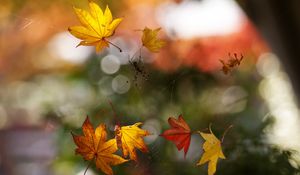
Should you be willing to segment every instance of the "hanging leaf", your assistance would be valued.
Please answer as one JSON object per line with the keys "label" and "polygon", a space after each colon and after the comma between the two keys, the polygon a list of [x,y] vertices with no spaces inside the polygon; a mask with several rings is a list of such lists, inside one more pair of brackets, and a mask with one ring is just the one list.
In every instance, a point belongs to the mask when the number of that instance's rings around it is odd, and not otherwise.
{"label": "hanging leaf", "polygon": [[140,122],[139,122],[132,125],[126,126],[122,126],[116,125],[115,130],[115,135],[118,147],[121,149],[125,158],[129,156],[131,160],[133,160],[137,161],[136,149],[138,149],[142,151],[143,152],[148,152],[148,149],[145,143],[144,142],[143,137],[150,135],[149,132],[138,127],[143,124]]}
{"label": "hanging leaf", "polygon": [[143,46],[147,48],[149,51],[154,52],[158,52],[160,48],[162,48],[165,44],[165,42],[160,39],[157,38],[158,32],[159,32],[161,28],[158,28],[153,30],[146,27],[145,27],[143,31],[142,40]]}
{"label": "hanging leaf", "polygon": [[171,128],[163,132],[164,133],[159,136],[161,136],[168,140],[172,141],[176,146],[179,151],[183,149],[184,149],[184,155],[185,157],[187,153],[190,145],[191,137],[191,132],[190,128],[184,120],[182,115],[180,115],[177,120],[175,118],[171,117],[168,119],[169,126],[170,124]]}
{"label": "hanging leaf", "polygon": [[[96,51],[98,52],[102,50],[106,47],[109,47],[110,42],[105,39],[113,35],[115,30],[119,24],[122,20],[122,18],[118,18],[113,20],[111,12],[108,6],[107,5],[104,14],[101,8],[95,3],[91,1],[89,2],[90,12],[88,12],[82,9],[76,8],[74,6],[74,10],[82,26],[77,26],[69,27],[68,29],[71,34],[76,37],[82,40],[77,46],[83,45],[84,46],[96,46]],[[116,46],[119,49],[118,47]]]}
{"label": "hanging leaf", "polygon": [[205,141],[203,145],[203,148],[204,152],[200,160],[197,164],[197,165],[201,165],[206,163],[207,161],[208,163],[208,175],[214,175],[216,171],[217,164],[218,158],[225,159],[225,157],[222,151],[221,142],[213,133],[211,129],[211,127],[209,127],[209,129],[210,133],[207,133],[199,132]]}
{"label": "hanging leaf", "polygon": [[83,135],[82,136],[78,136],[72,133],[73,139],[75,143],[77,146],[76,151],[75,149],[76,154],[80,154],[86,160],[91,161],[95,161],[96,165],[96,167],[108,175],[113,175],[113,171],[112,170],[111,165],[116,165],[121,164],[129,160],[127,160],[117,155],[113,154],[114,153],[118,150],[117,144],[115,139],[111,139],[108,141],[106,141],[107,137],[106,128],[105,124],[100,124],[95,130],[90,122],[88,116],[82,126]]}

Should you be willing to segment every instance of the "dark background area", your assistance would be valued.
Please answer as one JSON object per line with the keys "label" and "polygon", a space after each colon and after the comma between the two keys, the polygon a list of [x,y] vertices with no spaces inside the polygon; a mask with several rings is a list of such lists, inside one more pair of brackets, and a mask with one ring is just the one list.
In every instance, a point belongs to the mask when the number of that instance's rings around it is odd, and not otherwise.
{"label": "dark background area", "polygon": [[286,71],[289,74],[294,87],[297,94],[297,98],[299,102],[300,78],[299,80],[300,71],[299,67],[300,63],[300,43],[299,45],[300,37],[300,2],[296,0],[281,1],[279,0],[252,0],[246,1],[240,0],[242,1],[238,1],[247,14],[249,18],[253,21],[257,28],[271,47],[274,53],[276,53],[282,61]]}

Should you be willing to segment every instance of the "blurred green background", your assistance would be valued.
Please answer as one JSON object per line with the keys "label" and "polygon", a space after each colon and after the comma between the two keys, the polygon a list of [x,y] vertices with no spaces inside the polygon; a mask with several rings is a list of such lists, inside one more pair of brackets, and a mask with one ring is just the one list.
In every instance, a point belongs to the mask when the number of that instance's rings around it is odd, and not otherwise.
{"label": "blurred green background", "polygon": [[[181,113],[193,131],[203,130],[212,124],[212,129],[217,137],[221,138],[224,131],[231,125],[234,126],[227,134],[222,145],[226,159],[219,161],[216,174],[287,175],[300,174],[299,161],[300,140],[299,109],[291,81],[279,59],[259,33],[238,4],[244,1],[237,2],[230,0],[186,0],[162,1],[158,0],[94,1],[102,7],[108,4],[112,11],[114,17],[125,17],[123,21],[110,41],[122,48],[123,52],[119,53],[117,49],[111,47],[100,53],[96,53],[93,47],[76,47],[79,41],[67,32],[68,26],[79,25],[71,6],[87,8],[87,1],[75,0],[36,1],[31,0],[2,0],[0,9],[0,175],[78,175],[83,174],[88,163],[75,153],[75,147],[70,132],[81,134],[81,126],[87,114],[95,126],[104,122],[108,127],[109,137],[113,139],[115,120],[109,101],[113,102],[120,124],[125,125],[143,122],[143,128],[154,134],[145,138],[150,151],[147,155],[138,151],[139,159],[137,163],[131,161],[113,168],[115,174],[171,175],[176,174],[207,174],[207,166],[196,167],[196,162],[201,158],[203,141],[198,134],[193,135],[190,148],[185,160],[182,152],[178,152],[174,144],[157,136],[169,127],[167,121],[169,117],[178,117]],[[161,37],[167,41],[167,46],[158,53],[152,54],[143,48],[141,61],[138,66],[147,74],[147,79],[135,70],[129,59],[140,46],[141,32],[136,30],[147,26],[151,28],[162,27]],[[222,73],[220,59],[229,60],[228,53],[244,54],[244,58],[240,66],[227,76]],[[103,174],[93,166],[88,171],[87,175]]]}

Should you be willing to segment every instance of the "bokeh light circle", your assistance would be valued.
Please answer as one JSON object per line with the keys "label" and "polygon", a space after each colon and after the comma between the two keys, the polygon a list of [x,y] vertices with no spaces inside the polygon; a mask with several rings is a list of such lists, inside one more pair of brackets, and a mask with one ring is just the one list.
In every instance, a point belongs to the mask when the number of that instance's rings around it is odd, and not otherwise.
{"label": "bokeh light circle", "polygon": [[103,58],[102,57],[101,64],[101,68],[104,73],[109,74],[113,74],[117,72],[120,68],[120,62],[118,58],[116,56],[112,55],[108,55]]}
{"label": "bokeh light circle", "polygon": [[122,75],[119,75],[115,77],[112,81],[112,87],[113,91],[119,94],[123,94],[127,92],[130,88],[130,82],[128,78],[126,76]]}

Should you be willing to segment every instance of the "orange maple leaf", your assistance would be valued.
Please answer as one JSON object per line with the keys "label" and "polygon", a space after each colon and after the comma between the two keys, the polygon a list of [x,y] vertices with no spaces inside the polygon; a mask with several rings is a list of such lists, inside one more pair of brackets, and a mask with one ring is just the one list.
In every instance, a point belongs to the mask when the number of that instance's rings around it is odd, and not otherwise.
{"label": "orange maple leaf", "polygon": [[176,146],[179,151],[183,149],[184,147],[184,155],[185,157],[187,153],[190,145],[191,137],[191,130],[190,128],[184,120],[182,115],[180,115],[177,120],[171,116],[168,120],[169,125],[171,126],[171,129],[169,129],[163,132],[164,133],[159,136],[161,136],[168,140],[172,141]]}
{"label": "orange maple leaf", "polygon": [[118,150],[117,144],[115,139],[111,139],[107,141],[106,142],[107,137],[106,128],[105,124],[100,124],[95,130],[90,122],[88,117],[87,117],[82,126],[83,135],[82,136],[78,136],[72,133],[73,139],[75,143],[77,146],[76,151],[75,149],[76,154],[80,154],[86,160],[91,161],[95,161],[96,165],[96,167],[108,175],[113,175],[113,171],[112,170],[111,165],[116,165],[121,164],[129,160],[127,160],[117,155],[113,154],[114,153]]}

